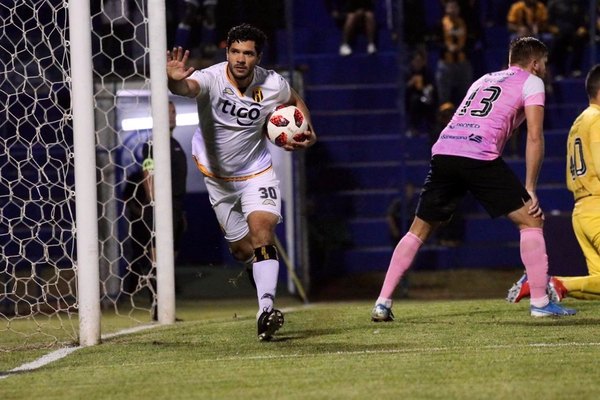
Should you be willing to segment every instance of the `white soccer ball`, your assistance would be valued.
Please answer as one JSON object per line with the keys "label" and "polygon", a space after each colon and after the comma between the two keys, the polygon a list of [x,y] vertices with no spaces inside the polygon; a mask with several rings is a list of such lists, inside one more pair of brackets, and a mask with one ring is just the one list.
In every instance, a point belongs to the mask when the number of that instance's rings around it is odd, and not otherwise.
{"label": "white soccer ball", "polygon": [[279,105],[269,117],[267,122],[266,131],[267,136],[272,143],[279,147],[296,142],[304,142],[307,138],[304,133],[308,130],[308,124],[304,115],[298,108],[292,105]]}

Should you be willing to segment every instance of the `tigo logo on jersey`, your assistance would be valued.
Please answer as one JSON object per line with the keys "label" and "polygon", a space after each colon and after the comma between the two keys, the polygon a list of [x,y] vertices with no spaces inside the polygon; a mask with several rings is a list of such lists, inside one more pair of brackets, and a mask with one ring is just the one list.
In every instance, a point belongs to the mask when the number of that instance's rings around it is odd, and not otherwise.
{"label": "tigo logo on jersey", "polygon": [[256,121],[260,118],[260,109],[257,104],[252,106],[251,108],[247,108],[239,105],[226,99],[220,99],[219,102],[221,112],[236,117],[236,121],[239,125],[244,126],[250,126]]}

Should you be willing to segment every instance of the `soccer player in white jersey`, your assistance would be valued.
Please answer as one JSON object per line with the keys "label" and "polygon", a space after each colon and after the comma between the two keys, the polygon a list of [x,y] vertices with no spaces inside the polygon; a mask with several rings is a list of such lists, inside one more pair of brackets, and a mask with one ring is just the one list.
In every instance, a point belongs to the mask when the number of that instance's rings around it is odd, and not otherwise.
{"label": "soccer player in white jersey", "polygon": [[266,118],[278,104],[291,104],[297,106],[307,118],[309,127],[305,134],[305,141],[283,146],[289,151],[307,148],[315,143],[316,137],[310,121],[309,111],[304,102],[283,77],[273,71],[258,66],[266,38],[263,32],[247,23],[231,28],[227,38],[226,61],[198,71],[186,65],[190,52],[179,47],[167,53],[167,71],[169,88],[172,93],[197,99],[199,126],[193,138],[192,151],[198,167],[203,174],[212,205],[234,258],[241,262],[252,265],[252,275],[257,291],[259,310],[257,314],[258,340],[270,340],[275,332],[283,325],[284,317],[274,306],[279,267],[278,255],[275,243],[275,227],[282,220],[279,182],[273,171],[271,157],[263,130]]}
{"label": "soccer player in white jersey", "polygon": [[[543,78],[546,70],[547,48],[543,43],[533,37],[523,37],[510,42],[509,67],[504,70],[487,74],[473,83],[454,115],[433,146],[429,172],[424,184],[414,220],[408,232],[400,241],[395,249],[379,296],[371,313],[372,321],[392,321],[392,295],[402,276],[411,265],[418,250],[436,228],[450,219],[459,202],[469,190],[493,218],[505,215],[519,228],[521,258],[528,276],[531,294],[530,314],[536,317],[572,315],[576,312],[550,301],[546,291],[548,280],[548,264],[543,229],[543,213],[536,195],[537,180],[544,154],[543,122],[545,97]],[[527,123],[526,174],[524,186],[501,158],[503,149],[512,132],[526,119]]]}

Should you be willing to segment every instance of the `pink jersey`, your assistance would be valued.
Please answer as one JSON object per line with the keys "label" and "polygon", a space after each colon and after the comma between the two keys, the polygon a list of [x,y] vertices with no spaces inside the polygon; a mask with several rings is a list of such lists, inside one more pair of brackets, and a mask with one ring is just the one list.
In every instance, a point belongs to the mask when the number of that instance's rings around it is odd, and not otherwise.
{"label": "pink jersey", "polygon": [[432,148],[432,155],[452,155],[484,160],[492,160],[498,158],[502,153],[505,144],[513,132],[525,119],[524,107],[534,105],[544,106],[545,100],[545,91],[542,79],[516,66],[512,66],[505,70],[487,74],[483,76],[471,85],[465,97],[449,123],[441,132],[439,138]]}

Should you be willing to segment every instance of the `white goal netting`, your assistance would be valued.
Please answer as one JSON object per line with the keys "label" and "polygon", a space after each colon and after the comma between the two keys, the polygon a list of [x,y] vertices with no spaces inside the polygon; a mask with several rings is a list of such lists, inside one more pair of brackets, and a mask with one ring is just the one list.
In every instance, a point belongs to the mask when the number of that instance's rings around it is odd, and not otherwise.
{"label": "white goal netting", "polygon": [[[40,347],[77,340],[77,304],[74,165],[68,17],[67,2],[60,0],[30,0],[0,2],[0,102],[3,106],[0,122],[0,338],[0,352],[25,347]],[[135,93],[147,93],[149,86],[146,4],[145,0],[91,0],[97,182],[99,223],[100,287],[104,315],[125,317],[129,324],[149,321],[152,317],[155,289],[152,257],[149,250],[153,229],[152,219],[143,218],[151,206],[139,197],[142,189],[141,154],[144,143],[152,143],[148,129],[123,131],[120,123],[124,115],[150,115],[149,99]]]}

